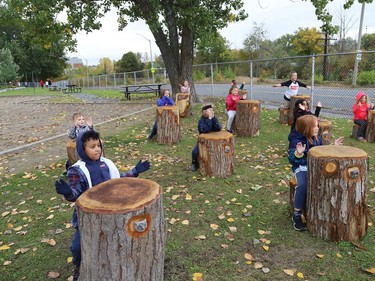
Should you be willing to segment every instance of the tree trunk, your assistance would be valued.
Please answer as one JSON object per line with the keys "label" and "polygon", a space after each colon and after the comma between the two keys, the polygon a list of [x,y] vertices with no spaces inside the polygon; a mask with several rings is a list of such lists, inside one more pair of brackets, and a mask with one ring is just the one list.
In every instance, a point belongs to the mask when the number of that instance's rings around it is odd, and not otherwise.
{"label": "tree trunk", "polygon": [[287,125],[289,122],[289,111],[291,110],[287,109],[280,108],[279,111],[279,123],[283,125]]}
{"label": "tree trunk", "polygon": [[199,152],[198,160],[201,174],[205,176],[217,176],[223,178],[232,175],[234,167],[234,139],[232,134],[226,131],[218,131],[220,132],[215,132],[200,134],[198,138]]}
{"label": "tree trunk", "polygon": [[239,100],[236,105],[236,120],[233,127],[236,135],[241,136],[248,136],[253,137],[259,135],[260,131],[260,113],[261,111],[260,102],[256,100]]}
{"label": "tree trunk", "polygon": [[332,131],[332,125],[331,121],[321,119],[320,121],[319,119],[319,130],[318,134],[322,139],[324,145],[327,145],[331,143]]}
{"label": "tree trunk", "polygon": [[180,126],[179,111],[177,106],[162,106],[157,108],[157,140],[158,144],[176,144],[180,139]]}
{"label": "tree trunk", "polygon": [[191,94],[183,93],[177,93],[176,96],[176,105],[178,108],[180,117],[190,117],[191,115]]}
{"label": "tree trunk", "polygon": [[360,126],[356,124],[353,124],[351,137],[355,138],[356,140],[358,137]]}
{"label": "tree trunk", "polygon": [[298,95],[294,96],[291,96],[290,103],[289,113],[288,120],[288,124],[291,125],[293,124],[294,118],[294,114],[295,102],[299,99],[303,99],[307,101],[308,105],[309,109],[310,108],[311,102],[310,96],[306,95]]}
{"label": "tree trunk", "polygon": [[368,120],[366,132],[366,138],[368,142],[375,142],[375,110],[370,110],[368,114]]}
{"label": "tree trunk", "polygon": [[83,281],[100,280],[142,280],[146,281],[153,280],[162,281],[164,272],[164,252],[166,240],[166,229],[162,199],[162,190],[158,184],[149,180],[133,178],[123,178],[119,179],[113,179],[93,187],[80,196],[76,203],[78,214],[78,219],[81,238],[81,247],[82,257],[79,280]]}
{"label": "tree trunk", "polygon": [[369,210],[365,202],[368,182],[368,156],[365,151],[354,147],[333,145],[326,145],[314,147],[309,150],[308,165],[308,181],[306,206],[307,212],[307,226],[309,231],[326,240],[333,241],[356,241],[362,238],[366,233],[369,214]]}

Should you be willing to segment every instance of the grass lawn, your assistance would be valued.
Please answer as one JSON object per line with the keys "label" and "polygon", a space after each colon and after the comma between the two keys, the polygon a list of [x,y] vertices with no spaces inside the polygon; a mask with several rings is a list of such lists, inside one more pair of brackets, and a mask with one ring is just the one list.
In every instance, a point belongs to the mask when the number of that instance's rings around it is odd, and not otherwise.
{"label": "grass lawn", "polygon": [[[121,172],[133,167],[141,157],[149,159],[152,164],[151,170],[140,175],[158,183],[163,188],[165,214],[168,227],[165,264],[165,281],[193,280],[194,274],[202,274],[203,280],[350,280],[374,280],[374,275],[364,271],[375,267],[375,228],[371,220],[366,236],[359,242],[360,248],[349,242],[327,242],[307,232],[296,232],[292,226],[289,205],[289,189],[288,182],[291,175],[291,169],[286,156],[287,138],[290,128],[279,124],[277,110],[262,110],[260,135],[254,138],[236,137],[235,142],[236,156],[234,174],[226,179],[205,177],[189,170],[191,162],[191,151],[197,140],[197,124],[200,114],[200,105],[193,105],[194,117],[181,120],[182,137],[180,142],[174,146],[158,145],[156,141],[144,142],[149,130],[146,123],[126,128],[121,133],[105,139],[106,156],[113,160]],[[0,280],[47,280],[49,272],[59,272],[59,280],[65,280],[73,274],[69,247],[74,230],[69,225],[73,205],[55,193],[54,182],[64,169],[64,163],[46,163],[44,168],[11,175],[0,172],[1,212],[0,231]],[[333,124],[334,137],[345,136],[344,145],[357,147],[367,151],[370,159],[369,180],[366,201],[373,213],[375,206],[374,162],[375,152],[374,143],[362,143],[350,138],[352,120],[330,119]],[[214,100],[216,113],[223,126],[227,118],[224,112],[224,101]]]}

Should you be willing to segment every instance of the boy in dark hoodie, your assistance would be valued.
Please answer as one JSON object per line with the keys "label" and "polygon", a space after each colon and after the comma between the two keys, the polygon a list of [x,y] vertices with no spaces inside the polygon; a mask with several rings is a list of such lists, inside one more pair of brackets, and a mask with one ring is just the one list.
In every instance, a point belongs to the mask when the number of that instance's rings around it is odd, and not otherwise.
{"label": "boy in dark hoodie", "polygon": [[[91,130],[83,133],[78,136],[76,141],[77,143],[76,147],[78,155],[81,158],[77,162],[68,169],[67,175],[69,179],[69,184],[62,179],[55,181],[56,193],[64,195],[65,199],[71,202],[75,202],[85,191],[94,186],[101,183],[114,178],[127,177],[136,177],[141,173],[148,170],[150,168],[150,164],[148,160],[144,161],[140,160],[138,164],[130,172],[120,174],[118,170],[112,161],[101,156],[103,147],[101,142],[99,133],[95,131]],[[78,280],[79,274],[79,270],[81,259],[80,234],[78,227],[78,219],[76,209],[74,209],[72,220],[72,224],[76,230],[73,239],[71,246],[71,251],[73,255],[73,264],[76,266],[73,280]]]}
{"label": "boy in dark hoodie", "polygon": [[296,120],[300,117],[304,115],[315,115],[318,119],[322,105],[320,101],[318,101],[316,108],[315,113],[313,113],[309,110],[308,103],[306,99],[299,99],[297,100],[296,100],[293,114],[294,118],[293,122],[291,126],[291,130],[293,130],[295,128]]}

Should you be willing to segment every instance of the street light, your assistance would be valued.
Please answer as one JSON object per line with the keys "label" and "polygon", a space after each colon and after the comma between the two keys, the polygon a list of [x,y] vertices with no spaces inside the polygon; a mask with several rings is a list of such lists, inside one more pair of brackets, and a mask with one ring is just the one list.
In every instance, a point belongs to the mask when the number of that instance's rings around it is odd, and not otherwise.
{"label": "street light", "polygon": [[88,70],[88,60],[86,58],[82,58],[86,61],[86,70],[87,84],[87,88],[89,86],[89,82],[88,77],[89,77]]}
{"label": "street light", "polygon": [[137,35],[141,36],[142,37],[148,41],[149,42],[150,50],[150,54],[151,66],[151,70],[153,79],[153,83],[155,81],[154,76],[154,69],[153,60],[152,53],[151,40],[146,37],[142,35],[137,33]]}

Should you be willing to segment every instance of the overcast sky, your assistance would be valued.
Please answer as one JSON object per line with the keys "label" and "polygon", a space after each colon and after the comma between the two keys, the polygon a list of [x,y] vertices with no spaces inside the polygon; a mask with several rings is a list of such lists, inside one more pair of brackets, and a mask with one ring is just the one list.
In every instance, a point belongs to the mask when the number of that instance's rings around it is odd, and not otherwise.
{"label": "overcast sky", "polygon": [[[246,12],[250,15],[245,21],[231,24],[225,29],[220,32],[231,44],[231,48],[236,49],[242,48],[244,39],[252,32],[253,21],[259,24],[263,23],[269,39],[274,40],[286,34],[292,34],[300,27],[318,28],[322,25],[316,18],[315,11],[313,6],[310,1],[294,0],[244,0]],[[82,32],[74,37],[78,40],[77,48],[77,52],[68,54],[69,57],[78,57],[82,59],[84,63],[88,62],[89,66],[98,64],[100,59],[104,57],[108,57],[112,60],[119,60],[123,54],[130,51],[150,54],[150,44],[148,40],[151,40],[151,47],[153,56],[160,54],[153,37],[147,26],[144,22],[131,23],[126,27],[124,31],[119,32],[117,28],[117,17],[114,11],[102,19],[103,26],[101,30],[92,32],[88,34]],[[361,10],[362,4],[355,3],[349,10],[345,10],[348,19],[351,19],[352,26],[347,34],[353,38],[358,37]],[[365,13],[363,25],[363,33],[375,33],[375,3],[365,5]],[[334,17],[335,24],[339,23],[338,15],[342,10],[342,6],[345,0],[336,0],[329,4],[329,11]]]}

